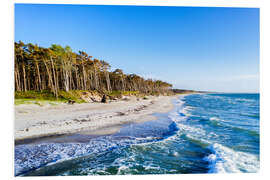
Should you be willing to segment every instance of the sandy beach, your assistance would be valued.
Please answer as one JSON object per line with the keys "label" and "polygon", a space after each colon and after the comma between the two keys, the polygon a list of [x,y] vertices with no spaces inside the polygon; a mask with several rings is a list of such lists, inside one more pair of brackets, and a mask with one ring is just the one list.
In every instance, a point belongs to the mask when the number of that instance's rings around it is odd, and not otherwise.
{"label": "sandy beach", "polygon": [[150,97],[146,100],[142,99],[138,101],[137,98],[131,98],[127,101],[119,101],[107,103],[86,103],[69,105],[71,104],[65,104],[40,106],[33,104],[27,104],[15,106],[15,141],[23,140],[33,138],[45,137],[49,136],[66,134],[79,132],[86,132],[89,134],[111,134],[117,132],[123,124],[130,123],[144,122],[145,121],[153,120],[156,118],[152,114],[157,112],[160,113],[165,113],[173,109],[172,99],[177,97],[175,96],[160,96],[158,97]]}

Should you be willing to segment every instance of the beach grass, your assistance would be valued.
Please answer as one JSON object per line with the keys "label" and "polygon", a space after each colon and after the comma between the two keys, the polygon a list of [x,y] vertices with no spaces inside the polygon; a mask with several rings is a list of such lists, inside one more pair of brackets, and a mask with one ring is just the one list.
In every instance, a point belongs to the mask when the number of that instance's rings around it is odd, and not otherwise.
{"label": "beach grass", "polygon": [[43,106],[47,104],[52,105],[52,106],[57,105],[61,103],[65,103],[65,101],[61,100],[49,100],[33,99],[15,99],[14,102],[15,105],[28,104],[35,104],[41,106]]}
{"label": "beach grass", "polygon": [[56,105],[56,104],[68,102],[70,100],[76,101],[76,103],[83,103],[86,102],[82,99],[81,98],[80,93],[81,95],[81,91],[75,90],[77,91],[71,91],[67,92],[63,91],[59,91],[59,94],[57,99],[54,94],[52,92],[45,90],[43,91],[33,91],[19,92],[15,91],[15,105],[26,104],[35,104],[40,105],[45,104]]}
{"label": "beach grass", "polygon": [[[58,94],[58,98],[56,98],[54,94],[48,90],[44,90],[42,91],[29,91],[23,92],[15,91],[15,105],[26,104],[36,104],[41,106],[45,104],[56,105],[60,103],[66,103],[70,100],[74,101],[77,103],[83,103],[87,102],[85,101],[81,98],[83,93],[85,92],[93,94],[97,94],[101,95],[98,91],[92,90],[94,91],[80,90],[71,90],[67,92],[65,91],[59,91]],[[112,97],[119,98],[122,96],[143,96],[138,92],[140,91],[114,91],[106,93],[106,94]]]}

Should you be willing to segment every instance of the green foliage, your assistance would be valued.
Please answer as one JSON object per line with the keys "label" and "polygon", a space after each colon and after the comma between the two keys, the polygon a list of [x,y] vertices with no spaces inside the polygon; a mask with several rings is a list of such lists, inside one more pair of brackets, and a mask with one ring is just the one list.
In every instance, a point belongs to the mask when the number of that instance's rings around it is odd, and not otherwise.
{"label": "green foliage", "polygon": [[85,101],[81,99],[81,94],[82,92],[86,92],[88,91],[78,90],[72,90],[67,92],[65,91],[59,91],[59,96],[62,100],[63,99],[67,101],[69,100],[73,100],[77,103],[84,103]]}
{"label": "green foliage", "polygon": [[63,91],[59,91],[59,96],[57,99],[52,92],[48,91],[30,91],[22,92],[16,91],[15,94],[15,105],[24,104],[36,104],[41,105],[45,103],[48,103],[52,105],[56,105],[58,101],[59,102],[63,102],[65,103],[69,101],[67,100],[73,100],[77,103],[84,103],[85,101],[81,99],[81,94],[83,91],[78,90],[75,90],[67,92]]}
{"label": "green foliage", "polygon": [[15,105],[28,104],[35,104],[40,106],[44,106],[45,104],[49,104],[54,106],[59,104],[60,103],[65,103],[65,101],[57,100],[50,100],[34,99],[15,99],[14,103]]}
{"label": "green foliage", "polygon": [[[57,99],[53,93],[47,90],[43,90],[45,91],[28,91],[24,92],[20,91],[15,91],[15,105],[26,104],[36,104],[42,106],[45,104],[56,105],[59,103],[66,103],[70,100],[74,100],[77,103],[85,103],[85,102],[81,97],[83,93],[89,93],[98,95],[102,96],[103,94],[95,90],[91,91],[83,90],[72,90],[67,92],[65,91],[59,91],[59,95]],[[138,91],[113,91],[110,93],[108,93],[108,95],[114,98],[119,98],[123,96],[132,96],[130,95],[137,96],[144,96]]]}
{"label": "green foliage", "polygon": [[[15,91],[15,99],[30,99],[47,100],[56,100],[56,98],[52,92],[45,90],[41,91],[28,91],[24,92],[20,91]],[[61,100],[60,98],[59,100]]]}
{"label": "green foliage", "polygon": [[82,102],[79,97],[82,90],[89,91],[96,91],[101,94],[103,94],[107,92],[113,96],[132,95],[138,96],[168,94],[172,86],[171,84],[159,80],[147,79],[135,74],[125,74],[123,70],[121,69],[110,70],[110,64],[105,61],[94,58],[81,50],[77,53],[72,51],[71,47],[67,46],[62,46],[57,44],[53,44],[48,48],[43,47],[29,43],[25,44],[20,41],[15,43],[14,54],[14,67],[15,91],[22,92],[25,92],[20,94],[16,92],[15,97],[30,99],[53,100],[57,99],[58,100],[74,100]]}
{"label": "green foliage", "polygon": [[[176,94],[190,94],[190,93],[196,93],[196,92],[200,92],[200,91],[194,91],[194,90],[184,90],[184,89],[172,89],[172,92]],[[202,91],[201,91],[202,92]]]}

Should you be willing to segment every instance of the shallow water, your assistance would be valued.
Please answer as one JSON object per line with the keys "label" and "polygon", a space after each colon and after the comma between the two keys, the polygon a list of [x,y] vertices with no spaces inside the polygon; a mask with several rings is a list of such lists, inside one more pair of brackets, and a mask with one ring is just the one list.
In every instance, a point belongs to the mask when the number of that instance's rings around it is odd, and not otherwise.
{"label": "shallow water", "polygon": [[162,114],[155,114],[158,118],[158,120],[137,124],[128,124],[121,128],[120,132],[112,135],[102,136],[91,136],[78,134],[50,139],[29,144],[19,145],[15,146],[15,175],[37,176],[44,175],[99,175],[122,174],[152,174],[205,173],[257,172],[259,168],[259,94],[193,94],[195,95],[181,96],[173,102],[175,106],[174,110],[168,113]]}

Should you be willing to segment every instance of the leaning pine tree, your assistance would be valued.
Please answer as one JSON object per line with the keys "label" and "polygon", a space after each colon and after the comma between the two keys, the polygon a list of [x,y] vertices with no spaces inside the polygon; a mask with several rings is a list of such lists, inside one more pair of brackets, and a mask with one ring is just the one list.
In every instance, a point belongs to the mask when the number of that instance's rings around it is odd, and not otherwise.
{"label": "leaning pine tree", "polygon": [[41,47],[30,43],[26,44],[20,41],[15,43],[15,52],[14,59],[15,57],[14,69],[15,91],[22,91],[35,90],[33,91],[50,90],[57,98],[60,90],[66,91],[75,90],[96,90],[101,92],[124,91],[138,91],[147,94],[162,94],[170,91],[172,85],[166,82],[159,80],[145,79],[137,74],[125,74],[120,68],[110,72],[110,64],[105,61],[94,58],[94,59],[85,52],[81,51],[78,53],[73,52],[69,46],[63,47],[60,45],[53,44],[48,48]]}

